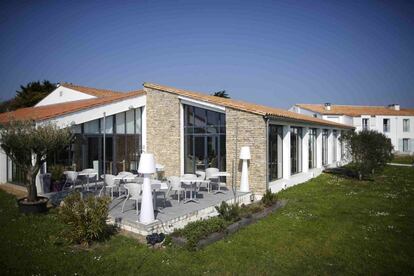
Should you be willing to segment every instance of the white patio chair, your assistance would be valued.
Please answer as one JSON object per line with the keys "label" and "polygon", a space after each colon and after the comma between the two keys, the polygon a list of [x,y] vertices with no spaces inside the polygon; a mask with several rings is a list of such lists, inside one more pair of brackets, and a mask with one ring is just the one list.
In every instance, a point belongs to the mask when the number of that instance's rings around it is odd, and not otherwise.
{"label": "white patio chair", "polygon": [[97,184],[98,174],[96,170],[91,168],[89,168],[81,171],[80,173],[85,174],[84,176],[87,182],[86,183],[87,187],[86,188],[89,192],[89,188],[90,180],[95,180],[95,191],[97,191]]}
{"label": "white patio chair", "polygon": [[165,184],[165,182],[160,182],[160,188],[157,190],[156,190],[154,195],[157,200],[157,194],[162,194],[163,196],[163,208],[167,207],[166,206],[166,202],[167,194],[169,193],[171,184],[170,186],[170,184],[168,180]]}
{"label": "white patio chair", "polygon": [[209,193],[210,191],[210,183],[209,181],[205,181],[206,179],[206,172],[204,171],[197,171],[195,172],[196,174],[198,179],[204,181],[202,182],[201,182],[198,188],[199,188],[203,185],[206,185],[206,188]]}
{"label": "white patio chair", "polygon": [[101,177],[104,181],[103,185],[100,191],[99,196],[101,196],[102,192],[107,189],[109,189],[111,193],[111,200],[113,200],[113,193],[114,189],[118,189],[118,194],[119,192],[119,183],[114,179],[115,177],[114,175],[106,174],[105,175],[101,175]]}
{"label": "white patio chair", "polygon": [[205,174],[206,180],[209,180],[209,184],[208,185],[210,190],[213,184],[218,185],[220,185],[219,181],[219,177],[213,175],[219,172],[219,169],[217,168],[207,168]]}
{"label": "white patio chair", "polygon": [[72,186],[74,190],[78,181],[78,172],[74,171],[65,171],[64,173],[66,176],[66,180],[61,190],[63,190],[68,186],[66,185],[70,184],[69,187]]}
{"label": "white patio chair", "polygon": [[127,192],[126,197],[122,206],[122,214],[124,211],[124,207],[127,201],[130,200],[135,200],[136,204],[136,214],[140,213],[139,212],[138,202],[141,201],[142,201],[142,185],[134,183],[127,183],[129,184],[125,184],[124,186]]}
{"label": "white patio chair", "polygon": [[184,190],[181,185],[181,181],[180,177],[174,176],[168,177],[169,189],[167,193],[167,197],[169,196],[171,191],[174,191],[176,195],[177,193],[178,195],[178,202],[180,202],[180,196],[181,194]]}

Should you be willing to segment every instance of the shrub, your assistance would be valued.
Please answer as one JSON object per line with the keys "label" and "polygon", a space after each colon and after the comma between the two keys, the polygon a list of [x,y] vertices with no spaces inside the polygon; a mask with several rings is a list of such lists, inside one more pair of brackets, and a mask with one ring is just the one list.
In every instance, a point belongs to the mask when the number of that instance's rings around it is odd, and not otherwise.
{"label": "shrub", "polygon": [[226,221],[220,217],[213,217],[206,220],[202,220],[189,223],[184,228],[175,231],[174,235],[182,236],[187,239],[187,248],[193,251],[196,247],[198,242],[202,239],[213,233],[223,231],[230,223]]}
{"label": "shrub", "polygon": [[59,211],[59,217],[68,227],[65,232],[66,237],[73,243],[88,245],[90,242],[103,239],[109,234],[109,229],[106,223],[106,220],[108,216],[108,207],[110,199],[106,197],[96,197],[90,196],[85,199],[81,198],[80,193],[75,192],[65,198],[65,199]]}
{"label": "shrub", "polygon": [[354,170],[360,180],[364,177],[370,176],[374,171],[383,169],[387,163],[391,161],[393,157],[392,151],[393,147],[390,139],[383,134],[372,130],[365,130],[360,132],[352,132],[354,131],[347,132],[342,135],[341,140],[345,145],[348,154],[350,155],[352,162],[349,167]]}
{"label": "shrub", "polygon": [[272,193],[270,189],[267,189],[261,200],[262,203],[267,207],[271,206],[275,203],[277,202],[277,195],[276,193]]}
{"label": "shrub", "polygon": [[52,181],[60,181],[62,178],[64,170],[65,172],[65,167],[61,165],[53,165],[49,167],[49,170],[51,174],[51,177]]}
{"label": "shrub", "polygon": [[265,205],[260,201],[259,202],[255,202],[248,205],[242,205],[240,211],[240,216],[243,217],[249,217],[253,214],[257,213],[264,210]]}
{"label": "shrub", "polygon": [[236,204],[229,205],[224,201],[222,201],[221,205],[215,207],[218,213],[219,213],[219,217],[220,217],[227,221],[235,221],[239,219],[240,217],[240,207]]}

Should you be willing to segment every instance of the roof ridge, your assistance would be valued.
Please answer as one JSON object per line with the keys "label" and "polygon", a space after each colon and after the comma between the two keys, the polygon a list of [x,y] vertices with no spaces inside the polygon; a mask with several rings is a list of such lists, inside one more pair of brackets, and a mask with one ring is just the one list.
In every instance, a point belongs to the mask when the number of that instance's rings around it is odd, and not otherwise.
{"label": "roof ridge", "polygon": [[210,101],[214,103],[214,104],[223,105],[228,107],[263,116],[287,118],[287,119],[311,122],[312,123],[339,126],[345,128],[349,128],[353,126],[351,126],[330,121],[311,117],[306,115],[296,113],[285,109],[273,107],[252,103],[242,101],[233,99],[229,99],[191,91],[157,84],[153,83],[144,82],[143,86],[147,88],[154,89],[179,95],[191,97],[197,99],[197,95],[201,98],[200,100],[209,102]]}
{"label": "roof ridge", "polygon": [[[125,93],[125,91],[117,91],[108,89],[98,88],[86,86],[71,83],[65,82],[59,83],[59,85],[70,89],[76,90],[76,88],[87,89],[94,90],[102,92],[107,92],[113,94],[117,93],[117,94],[121,93]],[[88,94],[88,92],[82,91],[80,91],[80,92]]]}

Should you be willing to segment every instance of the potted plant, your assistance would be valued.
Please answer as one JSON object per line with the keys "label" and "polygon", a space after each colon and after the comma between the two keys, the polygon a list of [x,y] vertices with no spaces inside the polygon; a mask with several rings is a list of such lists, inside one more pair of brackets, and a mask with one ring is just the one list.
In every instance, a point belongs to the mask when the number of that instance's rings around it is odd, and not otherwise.
{"label": "potted plant", "polygon": [[56,192],[61,190],[62,186],[62,180],[63,172],[65,171],[65,167],[62,165],[57,165],[59,164],[48,167],[51,174],[51,181],[52,191]]}
{"label": "potted plant", "polygon": [[27,196],[23,198],[18,199],[18,203],[20,211],[26,213],[38,213],[47,211],[47,198],[37,196],[36,177],[40,169],[45,162],[47,155],[61,150],[70,143],[71,134],[69,128],[59,128],[53,124],[45,124],[37,125],[32,121],[10,121],[10,124],[4,125],[0,132],[0,142],[1,146],[10,159],[25,172],[25,183],[27,190]]}

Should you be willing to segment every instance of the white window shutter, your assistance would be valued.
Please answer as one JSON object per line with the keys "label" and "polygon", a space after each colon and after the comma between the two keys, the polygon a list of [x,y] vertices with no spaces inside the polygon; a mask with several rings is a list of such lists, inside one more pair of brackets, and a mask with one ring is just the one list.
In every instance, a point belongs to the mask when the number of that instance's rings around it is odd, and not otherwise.
{"label": "white window shutter", "polygon": [[403,139],[399,139],[398,142],[398,149],[397,149],[399,152],[403,152]]}
{"label": "white window shutter", "polygon": [[372,129],[375,128],[376,124],[376,117],[371,117],[370,120],[370,125]]}
{"label": "white window shutter", "polygon": [[409,152],[414,152],[414,139],[409,139]]}

